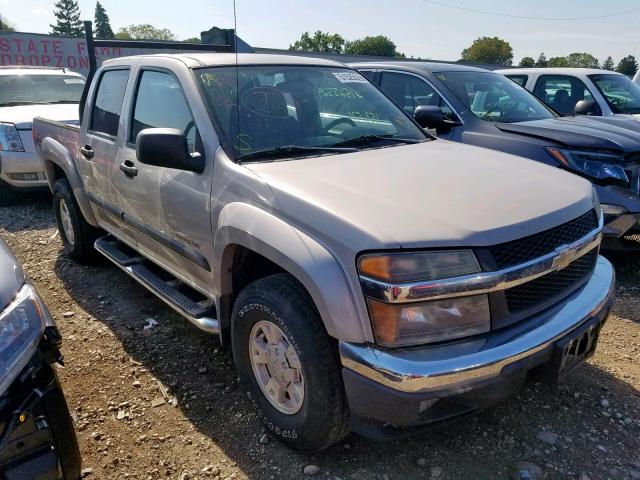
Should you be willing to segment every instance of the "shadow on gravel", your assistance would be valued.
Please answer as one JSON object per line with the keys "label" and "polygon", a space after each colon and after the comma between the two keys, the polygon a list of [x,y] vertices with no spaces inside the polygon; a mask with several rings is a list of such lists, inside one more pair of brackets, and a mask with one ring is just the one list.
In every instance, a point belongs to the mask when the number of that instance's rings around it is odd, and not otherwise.
{"label": "shadow on gravel", "polygon": [[55,220],[52,208],[52,201],[51,194],[45,191],[39,192],[23,193],[19,193],[15,206],[0,207],[0,229],[6,230],[7,232],[14,233],[25,230],[39,230],[49,228],[55,226]]}
{"label": "shadow on gravel", "polygon": [[[113,332],[131,358],[138,362],[171,390],[179,401],[178,407],[200,433],[212,439],[250,479],[302,478],[301,468],[311,462],[333,476],[352,479],[415,478],[455,478],[476,479],[511,478],[519,461],[532,462],[546,470],[549,478],[577,478],[581,472],[588,472],[590,478],[606,478],[610,468],[622,468],[623,459],[632,459],[640,448],[638,426],[622,425],[615,412],[626,418],[626,409],[635,408],[635,418],[640,418],[640,393],[630,385],[591,364],[580,366],[569,377],[566,383],[557,388],[537,384],[530,386],[504,404],[469,416],[431,426],[425,432],[401,439],[378,444],[353,434],[341,444],[317,455],[305,455],[290,451],[272,439],[265,446],[259,442],[262,433],[249,404],[239,390],[230,353],[222,351],[217,340],[197,330],[136,283],[114,267],[105,264],[83,267],[60,258],[55,266],[55,273],[78,305]],[[555,445],[541,443],[535,436],[543,430],[550,430],[559,436]],[[143,328],[149,316],[157,321],[159,325],[146,333]],[[605,412],[600,403],[603,397],[612,404]],[[129,369],[116,365],[113,372]],[[599,445],[606,449],[606,455],[597,449]]]}
{"label": "shadow on gravel", "polygon": [[640,253],[628,253],[626,254],[606,254],[605,256],[611,261],[615,268],[616,274],[617,286],[616,295],[618,300],[614,305],[613,310],[613,314],[640,324]]}

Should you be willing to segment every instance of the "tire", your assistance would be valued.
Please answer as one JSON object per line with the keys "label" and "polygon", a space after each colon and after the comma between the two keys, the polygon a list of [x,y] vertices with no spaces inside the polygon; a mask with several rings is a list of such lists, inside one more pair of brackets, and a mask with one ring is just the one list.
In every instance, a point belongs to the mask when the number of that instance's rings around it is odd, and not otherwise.
{"label": "tire", "polygon": [[8,206],[13,205],[16,201],[16,192],[14,188],[10,185],[4,181],[0,179],[0,206]]}
{"label": "tire", "polygon": [[51,429],[54,446],[61,465],[64,480],[78,480],[81,476],[81,456],[73,424],[66,401],[56,374],[54,373],[56,388],[49,392],[43,399],[43,405]]}
{"label": "tire", "polygon": [[100,230],[88,224],[84,218],[67,179],[61,179],[56,181],[53,194],[53,207],[60,236],[63,242],[65,253],[70,257],[79,263],[84,264],[90,263],[97,258],[97,253],[94,248],[94,242],[101,234]]}
{"label": "tire", "polygon": [[[319,451],[337,442],[348,433],[349,412],[342,382],[340,365],[330,340],[308,294],[293,278],[286,274],[276,274],[253,282],[242,291],[235,302],[232,317],[232,340],[234,360],[243,386],[257,414],[259,420],[268,431],[292,449],[304,451]],[[263,391],[250,356],[256,331],[266,325],[276,325],[287,341],[283,343],[294,350],[298,360],[302,379],[296,384],[305,393],[296,412],[294,407],[287,413],[277,408]],[[289,407],[295,403],[292,399],[296,396],[287,394],[284,402],[289,402]],[[284,362],[290,367],[298,362],[291,362],[291,352]],[[260,369],[270,375],[272,370]]]}

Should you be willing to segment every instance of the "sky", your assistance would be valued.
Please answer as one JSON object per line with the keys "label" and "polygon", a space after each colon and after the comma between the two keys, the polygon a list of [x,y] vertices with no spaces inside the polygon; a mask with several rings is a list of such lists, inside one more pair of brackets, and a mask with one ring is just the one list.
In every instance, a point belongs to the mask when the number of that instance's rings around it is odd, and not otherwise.
{"label": "sky", "polygon": [[[340,34],[348,40],[370,35],[386,35],[396,43],[398,50],[409,56],[443,60],[458,60],[461,52],[480,36],[497,36],[509,41],[514,50],[514,64],[526,55],[535,58],[543,51],[547,57],[564,56],[573,52],[589,52],[602,61],[611,54],[615,61],[629,54],[640,55],[640,2],[636,0],[538,0],[531,2],[508,0],[490,0],[482,2],[471,0],[341,0],[236,0],[237,24],[238,35],[251,45],[257,47],[286,48],[304,32],[320,30]],[[152,0],[100,0],[109,15],[114,30],[130,24],[149,23],[162,28],[168,28],[180,39],[196,36],[213,26],[234,28],[234,9],[232,0]],[[54,20],[53,9],[54,0],[0,0],[0,13],[20,32],[48,33]],[[96,0],[78,0],[83,19],[92,19]],[[485,14],[448,7],[441,4],[502,14],[544,18],[536,20]],[[608,15],[637,8],[635,12],[600,19],[578,20],[574,18]]]}

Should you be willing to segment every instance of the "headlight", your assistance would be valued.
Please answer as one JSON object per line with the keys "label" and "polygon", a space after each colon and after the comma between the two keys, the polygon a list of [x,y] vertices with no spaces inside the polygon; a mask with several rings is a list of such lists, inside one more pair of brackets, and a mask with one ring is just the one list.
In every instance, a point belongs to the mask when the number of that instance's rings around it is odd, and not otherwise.
{"label": "headlight", "polygon": [[24,147],[18,132],[14,124],[10,123],[6,123],[0,122],[0,151],[5,151],[24,152]]}
{"label": "headlight", "polygon": [[624,159],[619,155],[595,152],[566,149],[562,149],[553,147],[546,147],[546,151],[566,168],[583,174],[594,179],[601,180],[611,179],[620,181],[625,184],[629,183],[628,177],[624,169],[621,165]]}
{"label": "headlight", "polygon": [[[431,301],[408,303],[387,303],[367,297],[367,305],[377,344],[390,347],[413,345],[459,338],[484,333],[490,330],[490,308],[487,294]],[[360,275],[390,284],[404,284],[472,274],[482,271],[472,250],[452,250],[427,252],[372,255],[365,255],[360,258],[358,265]]]}
{"label": "headlight", "polygon": [[48,313],[34,288],[25,283],[15,299],[0,315],[0,394],[3,394],[30,359],[37,347],[43,334]]}

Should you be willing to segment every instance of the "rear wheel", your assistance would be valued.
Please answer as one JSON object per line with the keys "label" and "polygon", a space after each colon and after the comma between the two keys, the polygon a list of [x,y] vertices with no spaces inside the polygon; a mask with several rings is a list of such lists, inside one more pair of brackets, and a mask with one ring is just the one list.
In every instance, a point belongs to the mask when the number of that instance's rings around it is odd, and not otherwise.
{"label": "rear wheel", "polygon": [[15,203],[16,199],[16,192],[14,188],[10,185],[1,179],[0,180],[0,206],[9,206]]}
{"label": "rear wheel", "polygon": [[290,275],[278,274],[254,281],[240,293],[234,305],[232,321],[232,338],[234,359],[242,382],[261,422],[267,430],[290,447],[298,450],[315,451],[328,447],[342,438],[348,431],[348,409],[341,378],[340,367],[329,338],[306,291]]}
{"label": "rear wheel", "polygon": [[66,254],[75,260],[80,263],[89,263],[97,257],[94,247],[94,241],[102,234],[100,230],[88,224],[84,218],[67,179],[61,179],[55,182],[53,197],[54,211],[58,228],[64,247]]}

